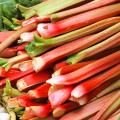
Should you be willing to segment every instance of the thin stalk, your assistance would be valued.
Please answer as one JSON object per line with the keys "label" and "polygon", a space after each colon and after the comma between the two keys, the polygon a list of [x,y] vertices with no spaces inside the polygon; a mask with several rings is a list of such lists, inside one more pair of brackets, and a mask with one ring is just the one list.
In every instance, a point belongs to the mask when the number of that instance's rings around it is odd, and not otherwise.
{"label": "thin stalk", "polygon": [[94,120],[106,120],[109,116],[120,108],[120,90],[115,94],[114,94],[110,100],[105,104],[104,105],[101,109],[95,116],[93,119]]}

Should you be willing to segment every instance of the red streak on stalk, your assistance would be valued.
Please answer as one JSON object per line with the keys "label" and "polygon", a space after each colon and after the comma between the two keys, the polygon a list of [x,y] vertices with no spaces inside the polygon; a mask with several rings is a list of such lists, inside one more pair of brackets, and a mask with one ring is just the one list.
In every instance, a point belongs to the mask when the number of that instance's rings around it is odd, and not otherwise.
{"label": "red streak on stalk", "polygon": [[72,86],[64,86],[66,87],[62,88],[61,89],[54,92],[50,94],[48,98],[49,98],[50,104],[51,102],[52,107],[56,107],[60,105],[70,98],[71,92],[73,88]]}
{"label": "red streak on stalk", "polygon": [[88,93],[96,88],[105,82],[118,75],[120,75],[120,64],[119,64],[114,67],[103,73],[101,73],[101,74],[96,76],[92,78],[87,80],[87,81],[81,83],[76,86],[71,93],[71,96],[75,96],[73,97],[78,98]]}
{"label": "red streak on stalk", "polygon": [[116,52],[105,57],[100,59],[85,66],[73,72],[63,75],[57,76],[48,80],[47,79],[47,83],[59,85],[69,85],[77,83],[86,79],[98,73],[103,71],[104,70],[113,66],[119,63],[120,63],[120,50]]}
{"label": "red streak on stalk", "polygon": [[36,85],[44,82],[51,77],[51,75],[50,71],[49,71],[45,70],[47,71],[42,71],[38,73],[32,73],[28,75],[17,81],[17,86],[20,91],[24,90],[34,85]]}
{"label": "red streak on stalk", "polygon": [[101,20],[107,18],[118,15],[120,14],[120,3],[112,5],[111,5],[95,9],[96,10],[93,10],[80,14],[71,17],[54,23],[43,23],[39,24],[37,30],[42,37],[44,38],[48,38],[58,35],[74,30],[91,24]]}
{"label": "red streak on stalk", "polygon": [[48,92],[51,85],[46,83],[43,83],[43,84],[36,88],[32,90],[28,91],[29,96],[32,98],[43,98],[48,97]]}

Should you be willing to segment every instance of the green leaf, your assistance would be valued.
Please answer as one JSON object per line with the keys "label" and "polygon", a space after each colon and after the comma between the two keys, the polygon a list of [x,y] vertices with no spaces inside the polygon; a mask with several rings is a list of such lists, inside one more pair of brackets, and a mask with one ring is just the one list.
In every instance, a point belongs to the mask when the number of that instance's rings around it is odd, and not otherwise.
{"label": "green leaf", "polygon": [[6,79],[6,85],[4,89],[3,96],[15,97],[21,95],[22,93],[16,89],[11,86],[10,80]]}

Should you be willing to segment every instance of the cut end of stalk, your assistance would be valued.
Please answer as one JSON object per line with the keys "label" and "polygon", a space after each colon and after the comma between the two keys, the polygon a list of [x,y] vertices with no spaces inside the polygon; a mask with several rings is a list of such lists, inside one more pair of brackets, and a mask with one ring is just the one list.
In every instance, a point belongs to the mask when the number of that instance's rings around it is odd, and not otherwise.
{"label": "cut end of stalk", "polygon": [[72,93],[71,91],[71,96],[76,97],[74,98],[78,98],[82,96],[84,92],[85,93],[86,93],[86,89],[85,88],[81,86],[82,87],[77,88],[77,87],[73,89]]}
{"label": "cut end of stalk", "polygon": [[42,58],[38,57],[37,59],[37,57],[33,59],[32,63],[33,65],[33,69],[37,72],[38,72],[43,69],[43,68],[45,65],[45,64]]}
{"label": "cut end of stalk", "polygon": [[17,85],[18,90],[22,91],[23,90],[27,87],[27,86],[23,79],[19,79],[21,80],[18,80],[16,85]]}
{"label": "cut end of stalk", "polygon": [[62,82],[63,80],[64,82],[64,77],[62,80],[62,76],[58,76],[54,77],[46,81],[48,84],[55,85],[63,85]]}
{"label": "cut end of stalk", "polygon": [[65,114],[65,109],[60,108],[62,109],[57,108],[59,109],[55,109],[53,112],[53,116],[56,118],[60,117]]}

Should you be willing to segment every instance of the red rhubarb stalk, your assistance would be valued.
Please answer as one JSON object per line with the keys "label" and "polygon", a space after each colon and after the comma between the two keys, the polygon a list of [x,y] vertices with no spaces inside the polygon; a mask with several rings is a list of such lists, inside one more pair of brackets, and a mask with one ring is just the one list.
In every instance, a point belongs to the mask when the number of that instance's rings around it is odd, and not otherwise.
{"label": "red rhubarb stalk", "polygon": [[14,48],[6,48],[5,50],[0,53],[0,57],[3,58],[8,58],[13,57],[17,54],[17,50]]}
{"label": "red rhubarb stalk", "polygon": [[[11,82],[15,82],[16,80],[21,78],[27,75],[32,73],[33,71],[34,70],[30,70],[23,72],[16,70],[14,70],[14,72],[10,70],[6,73],[8,74],[5,74],[5,77],[9,78]],[[2,79],[0,82],[0,87],[4,87],[6,83],[6,79]]]}
{"label": "red rhubarb stalk", "polygon": [[19,39],[21,33],[30,31],[34,30],[37,26],[37,25],[38,24],[35,23],[31,24],[21,28],[14,33],[0,44],[0,53],[6,48],[8,47],[18,39]]}
{"label": "red rhubarb stalk", "polygon": [[[82,107],[78,109],[71,112],[70,112],[59,119],[62,120],[75,120],[73,119],[78,120],[88,118],[96,113],[103,107],[104,103],[108,102],[108,100],[117,92],[112,92],[114,93],[109,94],[94,101],[89,103]],[[90,109],[93,108],[95,109]]]}
{"label": "red rhubarb stalk", "polygon": [[55,70],[53,71],[56,71],[63,67],[64,66],[68,65],[69,64],[65,61],[61,61],[61,62],[56,63],[53,69]]}
{"label": "red rhubarb stalk", "polygon": [[78,7],[77,7],[70,9],[60,12],[56,13],[50,15],[50,18],[54,21],[58,20],[71,16],[81,13],[87,11],[97,8],[108,5],[119,1],[117,0],[108,0],[110,1],[102,0],[96,0],[98,1],[94,0],[91,2],[89,2],[85,4]]}
{"label": "red rhubarb stalk", "polygon": [[42,104],[38,106],[32,106],[30,107],[34,113],[37,117],[44,118],[48,116],[52,110],[50,103],[45,103],[47,104]]}
{"label": "red rhubarb stalk", "polygon": [[119,63],[120,63],[120,50],[116,52],[100,59],[85,66],[73,72],[63,75],[57,76],[48,80],[47,79],[47,83],[49,83],[53,85],[55,84],[58,85],[68,85],[77,83],[86,79],[96,74],[101,72],[106,69],[111,67]]}
{"label": "red rhubarb stalk", "polygon": [[[66,74],[74,71],[85,66],[85,65],[89,65],[87,64],[94,62],[92,60],[90,61],[88,61],[75,64],[67,65],[66,65],[62,67],[59,68],[61,69],[59,69],[52,74],[53,77]],[[67,62],[66,61],[66,63],[67,63]]]}
{"label": "red rhubarb stalk", "polygon": [[101,20],[107,18],[114,16],[119,15],[120,11],[119,6],[120,8],[120,3],[112,5],[111,5],[99,8],[98,8],[94,10],[89,11],[82,14],[79,14],[75,16],[73,16],[69,18],[53,23],[40,23],[38,26],[37,30],[42,37],[45,38],[50,38],[54,36],[59,35],[64,33],[69,32],[76,29],[86,26]]}
{"label": "red rhubarb stalk", "polygon": [[26,107],[24,112],[21,118],[20,116],[20,119],[23,120],[28,120],[34,117],[36,117],[34,113],[31,109],[30,107]]}
{"label": "red rhubarb stalk", "polygon": [[67,102],[69,103],[65,103],[57,107],[53,110],[53,116],[56,117],[60,117],[64,115],[64,114],[73,110],[79,107],[79,104],[75,102]]}
{"label": "red rhubarb stalk", "polygon": [[44,98],[48,97],[48,92],[51,85],[46,83],[43,83],[43,84],[32,90],[28,91],[29,96],[34,99],[39,98]]}
{"label": "red rhubarb stalk", "polygon": [[106,120],[109,116],[120,108],[120,91],[119,91],[115,94],[114,94],[110,100],[105,103],[107,104],[104,104],[100,111],[97,113],[93,119],[94,120]]}
{"label": "red rhubarb stalk", "polygon": [[116,65],[116,66],[112,68],[107,71],[105,71],[105,72],[98,75],[92,78],[87,80],[87,81],[81,83],[76,86],[71,93],[71,97],[72,96],[76,98],[78,98],[88,93],[98,87],[105,82],[111,79],[112,78],[116,77],[116,76],[120,75],[120,64]]}
{"label": "red rhubarb stalk", "polygon": [[14,47],[18,50],[16,51],[21,51],[25,50],[25,46],[29,44],[28,43],[24,43],[20,45],[19,45],[16,47]]}
{"label": "red rhubarb stalk", "polygon": [[120,79],[118,80],[116,80],[115,83],[112,84],[103,90],[98,94],[97,93],[97,98],[98,98],[110,92],[120,88]]}
{"label": "red rhubarb stalk", "polygon": [[15,31],[3,31],[5,32],[0,32],[0,43],[1,43],[9,37],[15,33]]}
{"label": "red rhubarb stalk", "polygon": [[[39,71],[43,69],[52,63],[63,58],[73,54],[77,52],[78,51],[82,50],[91,46],[103,40],[120,31],[120,23],[117,23],[117,24],[103,31],[91,36],[81,38],[77,40],[75,40],[71,42],[61,46],[50,51],[38,57],[34,58],[33,59],[33,64],[34,70],[38,72]],[[49,42],[51,42],[50,40]]]}
{"label": "red rhubarb stalk", "polygon": [[17,88],[21,91],[25,90],[31,87],[32,86],[39,84],[44,82],[51,77],[51,75],[50,71],[44,70],[46,71],[42,71],[38,73],[32,73],[24,77],[17,81]]}
{"label": "red rhubarb stalk", "polygon": [[26,94],[24,94],[17,97],[13,98],[11,98],[9,99],[7,103],[8,103],[8,107],[11,108],[20,107],[24,107],[37,106],[42,104],[32,101],[28,95]]}
{"label": "red rhubarb stalk", "polygon": [[66,101],[67,100],[68,100],[71,94],[71,92],[73,88],[72,86],[65,86],[65,87],[52,93],[48,96],[50,102],[52,106],[52,107],[56,107],[60,105]]}
{"label": "red rhubarb stalk", "polygon": [[[93,100],[97,99],[96,96],[98,94],[104,89],[108,86],[112,84],[114,81],[115,80],[117,79],[114,78],[104,83],[98,87],[94,90],[89,93],[84,95],[79,98],[76,98],[71,96],[70,100],[78,103],[81,105],[84,105]],[[101,95],[101,97],[102,97],[102,96]]]}

